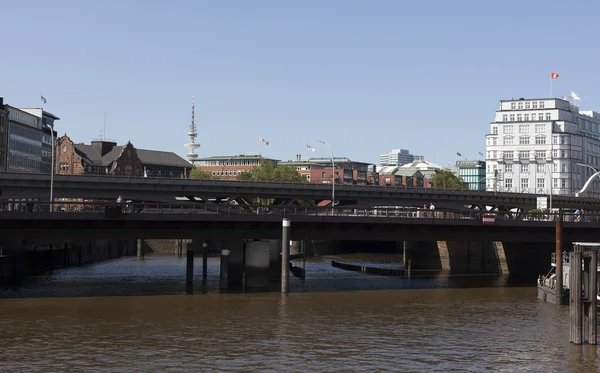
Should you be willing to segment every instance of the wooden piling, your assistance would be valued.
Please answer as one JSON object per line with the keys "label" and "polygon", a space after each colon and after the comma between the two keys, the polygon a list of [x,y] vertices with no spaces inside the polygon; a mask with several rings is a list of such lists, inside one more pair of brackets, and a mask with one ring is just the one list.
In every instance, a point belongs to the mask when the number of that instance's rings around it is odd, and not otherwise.
{"label": "wooden piling", "polygon": [[560,305],[562,304],[563,294],[563,268],[562,257],[563,253],[562,244],[562,212],[558,212],[560,213],[556,219],[556,244],[555,248],[556,262],[556,292],[557,304]]}

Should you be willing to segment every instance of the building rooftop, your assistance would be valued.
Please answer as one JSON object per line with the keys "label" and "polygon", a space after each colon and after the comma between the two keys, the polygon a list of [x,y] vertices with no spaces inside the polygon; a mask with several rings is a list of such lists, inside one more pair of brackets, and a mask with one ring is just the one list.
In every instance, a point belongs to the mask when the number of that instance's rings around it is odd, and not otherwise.
{"label": "building rooftop", "polygon": [[[142,164],[149,164],[176,167],[183,167],[192,168],[191,164],[176,154],[171,152],[141,149],[135,149],[136,153]],[[102,156],[90,145],[84,144],[74,144],[75,149],[79,155],[87,159],[91,163],[101,166],[109,166],[121,153],[123,149],[123,146],[114,146],[109,152]]]}
{"label": "building rooftop", "polygon": [[198,158],[194,161],[204,161],[227,160],[242,160],[263,159],[268,160],[275,161],[279,162],[279,160],[272,158],[265,157],[259,154],[243,154],[241,155],[218,156],[205,157],[203,158]]}

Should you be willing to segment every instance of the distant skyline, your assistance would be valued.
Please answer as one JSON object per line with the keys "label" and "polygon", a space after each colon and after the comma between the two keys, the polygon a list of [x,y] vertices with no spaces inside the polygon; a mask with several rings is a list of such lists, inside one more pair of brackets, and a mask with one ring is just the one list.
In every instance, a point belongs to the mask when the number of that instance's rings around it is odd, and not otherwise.
{"label": "distant skyline", "polygon": [[[561,76],[553,81],[553,97],[569,96],[572,90],[581,98],[581,109],[600,111],[597,36],[596,16],[600,6],[594,2],[504,1],[499,4],[480,1],[319,1],[287,2],[275,1],[207,1],[57,0],[52,2],[24,0],[2,4],[3,59],[0,68],[0,94],[8,104],[18,107],[40,107],[40,93],[48,101],[43,107],[61,118],[56,127],[59,135],[66,133],[76,142],[87,142],[101,136],[106,110],[106,136],[123,144],[130,141],[138,148],[172,151],[185,158],[192,95],[196,96],[197,153],[201,157],[256,152],[282,160],[294,159],[295,155],[329,157],[329,150],[316,140],[323,139],[331,145],[336,156],[378,164],[379,155],[400,147],[442,166],[453,165],[457,158],[479,159],[485,148],[485,137],[501,99],[549,97],[551,71]],[[258,136],[270,142],[268,146],[258,144]],[[319,152],[306,152],[308,143]]]}

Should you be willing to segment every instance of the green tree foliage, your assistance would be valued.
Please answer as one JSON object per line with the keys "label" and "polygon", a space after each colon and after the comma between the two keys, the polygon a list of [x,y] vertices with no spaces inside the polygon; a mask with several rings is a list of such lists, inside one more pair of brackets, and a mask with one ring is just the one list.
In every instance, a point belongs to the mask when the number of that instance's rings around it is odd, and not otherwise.
{"label": "green tree foliage", "polygon": [[435,188],[454,190],[467,190],[468,186],[461,178],[456,176],[452,171],[445,169],[444,170],[440,170],[432,176],[432,186]]}
{"label": "green tree foliage", "polygon": [[243,172],[237,176],[237,180],[242,181],[274,181],[281,182],[304,183],[306,182],[306,178],[298,173],[295,167],[286,165],[281,165],[274,167],[272,162],[263,159],[260,166],[248,171]]}
{"label": "green tree foliage", "polygon": [[213,176],[211,172],[198,169],[199,168],[194,168],[194,169],[190,171],[189,176],[190,179],[203,180],[211,180],[218,179],[214,176]]}

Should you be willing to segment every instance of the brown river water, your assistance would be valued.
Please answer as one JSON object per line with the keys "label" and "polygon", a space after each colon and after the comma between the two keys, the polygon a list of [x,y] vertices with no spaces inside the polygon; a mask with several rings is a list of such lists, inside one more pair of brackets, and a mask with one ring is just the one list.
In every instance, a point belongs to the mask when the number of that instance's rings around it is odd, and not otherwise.
{"label": "brown river water", "polygon": [[307,280],[291,279],[291,294],[283,295],[276,292],[220,294],[218,290],[218,259],[209,259],[208,281],[202,285],[200,267],[196,267],[196,282],[192,294],[186,294],[184,283],[185,259],[149,256],[144,260],[125,258],[83,267],[62,269],[0,290],[0,372],[599,372],[600,359],[597,346],[574,346],[569,343],[568,307],[559,307],[536,300],[536,288],[494,276],[429,277],[408,279],[373,276],[331,268],[328,260],[314,259],[307,263]]}

